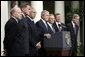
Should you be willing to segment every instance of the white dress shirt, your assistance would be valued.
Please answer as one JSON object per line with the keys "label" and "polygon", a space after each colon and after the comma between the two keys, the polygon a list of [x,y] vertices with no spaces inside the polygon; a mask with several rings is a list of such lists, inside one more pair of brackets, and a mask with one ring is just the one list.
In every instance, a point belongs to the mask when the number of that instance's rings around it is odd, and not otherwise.
{"label": "white dress shirt", "polygon": [[75,28],[75,24],[72,20],[72,24],[73,28]]}
{"label": "white dress shirt", "polygon": [[12,16],[12,18],[14,18],[18,24],[18,19],[17,21],[16,17]]}
{"label": "white dress shirt", "polygon": [[74,22],[72,20],[72,25],[75,33],[76,35],[76,27]]}
{"label": "white dress shirt", "polygon": [[62,30],[62,27],[58,27],[60,26],[57,24],[61,24],[61,22],[56,22],[56,24],[59,30]]}

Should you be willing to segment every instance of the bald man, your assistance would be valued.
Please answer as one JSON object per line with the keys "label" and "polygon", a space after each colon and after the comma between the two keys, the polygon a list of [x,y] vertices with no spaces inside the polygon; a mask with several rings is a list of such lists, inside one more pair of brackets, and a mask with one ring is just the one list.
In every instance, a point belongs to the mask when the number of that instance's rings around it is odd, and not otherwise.
{"label": "bald man", "polygon": [[[24,41],[25,37],[24,38],[21,32],[26,30],[24,29],[22,30],[20,29],[19,20],[22,20],[22,12],[20,8],[18,7],[14,7],[11,11],[11,17],[7,22],[5,26],[5,32],[4,45],[4,49],[5,49],[7,53],[6,56],[25,56],[26,52],[25,54],[25,44],[26,40],[25,39]],[[23,34],[25,34],[24,32]],[[25,28],[25,27],[24,26],[24,28]]]}

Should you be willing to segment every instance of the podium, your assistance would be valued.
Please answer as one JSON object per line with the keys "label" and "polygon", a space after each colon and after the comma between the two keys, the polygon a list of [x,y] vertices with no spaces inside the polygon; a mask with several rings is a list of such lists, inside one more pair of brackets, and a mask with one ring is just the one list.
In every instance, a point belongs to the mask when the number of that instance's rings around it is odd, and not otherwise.
{"label": "podium", "polygon": [[63,32],[57,32],[54,34],[52,34],[51,39],[48,39],[44,38],[44,49],[45,49],[47,54],[50,55],[52,54],[54,56],[69,56],[69,51],[71,47],[71,41],[70,32],[66,31],[61,31]]}

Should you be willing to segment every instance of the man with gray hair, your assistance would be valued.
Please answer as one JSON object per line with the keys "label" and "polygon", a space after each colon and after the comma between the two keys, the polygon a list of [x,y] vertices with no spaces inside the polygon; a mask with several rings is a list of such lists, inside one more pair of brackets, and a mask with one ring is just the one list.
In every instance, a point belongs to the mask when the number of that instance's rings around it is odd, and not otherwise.
{"label": "man with gray hair", "polygon": [[46,53],[45,53],[43,39],[44,41],[44,38],[50,39],[51,37],[51,35],[48,30],[48,26],[47,22],[49,18],[49,11],[45,10],[44,9],[41,13],[41,18],[43,18],[39,20],[36,24],[36,25],[38,28],[40,32],[41,38],[41,49],[39,51],[39,56],[45,56]]}
{"label": "man with gray hair", "polygon": [[79,27],[79,24],[78,26],[80,16],[78,14],[74,14],[70,23],[67,24],[67,30],[70,31],[71,37],[71,43],[72,45],[70,53],[71,56],[76,56],[77,54],[77,35]]}
{"label": "man with gray hair", "polygon": [[[6,51],[7,53],[6,56],[24,56],[29,53],[29,50],[27,49],[28,48],[26,44],[28,44],[29,41],[27,41],[29,38],[28,37],[29,37],[29,34],[27,33],[27,30],[26,27],[23,22],[20,21],[22,20],[22,12],[21,9],[18,6],[15,6],[14,8],[12,8],[12,10],[11,10],[11,18],[7,22],[5,26],[5,38],[4,38],[4,48]],[[22,27],[22,25],[24,26]],[[28,36],[27,35],[28,35]]]}

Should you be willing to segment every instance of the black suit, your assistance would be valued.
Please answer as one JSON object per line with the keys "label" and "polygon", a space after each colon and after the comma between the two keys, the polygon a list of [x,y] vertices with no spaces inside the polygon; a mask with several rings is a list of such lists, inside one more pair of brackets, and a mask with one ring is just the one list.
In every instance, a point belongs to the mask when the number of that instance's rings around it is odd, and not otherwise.
{"label": "black suit", "polygon": [[19,33],[20,33],[22,38],[23,38],[24,42],[24,46],[26,54],[26,55],[29,54],[29,32],[27,22],[24,16],[22,19],[18,21],[19,29],[20,30]]}
{"label": "black suit", "polygon": [[75,51],[77,51],[77,38],[78,28],[80,28],[76,25],[75,24],[76,30],[76,34],[75,34],[72,23],[68,23],[67,26],[67,30],[70,31],[71,36],[71,40],[72,48],[71,47],[72,51],[72,54],[70,55],[75,55]]}
{"label": "black suit", "polygon": [[42,20],[39,20],[36,24],[36,25],[40,30],[43,34],[46,33],[48,33],[48,30]]}
{"label": "black suit", "polygon": [[[44,23],[42,20],[40,20],[36,23],[36,27],[37,26],[40,33],[41,39],[40,38],[41,42],[41,49],[39,51],[39,56],[45,56],[46,55],[43,44],[44,38],[47,38],[45,37],[44,36],[45,33],[49,33],[49,32]],[[47,24],[47,26],[48,26],[48,25]]]}
{"label": "black suit", "polygon": [[[62,29],[61,31],[66,31],[66,29],[65,24],[61,23],[62,26],[61,25]],[[56,32],[59,32],[59,30],[56,24],[57,23],[52,24],[54,25],[54,28]],[[63,25],[65,27],[62,27]]]}
{"label": "black suit", "polygon": [[[25,42],[30,42],[28,40],[29,36],[28,38],[29,35],[26,31],[27,31],[25,26],[24,29],[21,24],[20,26],[21,22],[21,20],[18,24],[14,18],[10,18],[6,24],[5,27],[5,34],[4,45],[4,49],[6,49],[8,57],[9,56],[25,56],[26,53],[29,53],[29,50],[24,47],[27,47],[28,48],[29,44],[28,46],[24,45],[27,43]],[[28,34],[28,36],[26,35]]]}
{"label": "black suit", "polygon": [[37,51],[39,50],[35,47],[37,43],[38,43],[40,39],[39,38],[39,31],[38,33],[37,28],[35,24],[34,25],[34,21],[33,23],[30,18],[26,17],[27,22],[28,26],[29,34],[30,38],[29,36],[29,48],[30,54],[28,55],[33,56],[37,56]]}
{"label": "black suit", "polygon": [[[41,40],[42,42],[43,38],[47,38],[43,35],[46,33],[49,33],[49,28],[47,28],[46,27],[43,21],[41,20],[39,20],[36,24],[37,27],[39,32],[41,33],[39,34],[41,38],[40,40]],[[48,23],[47,26],[48,27]]]}

